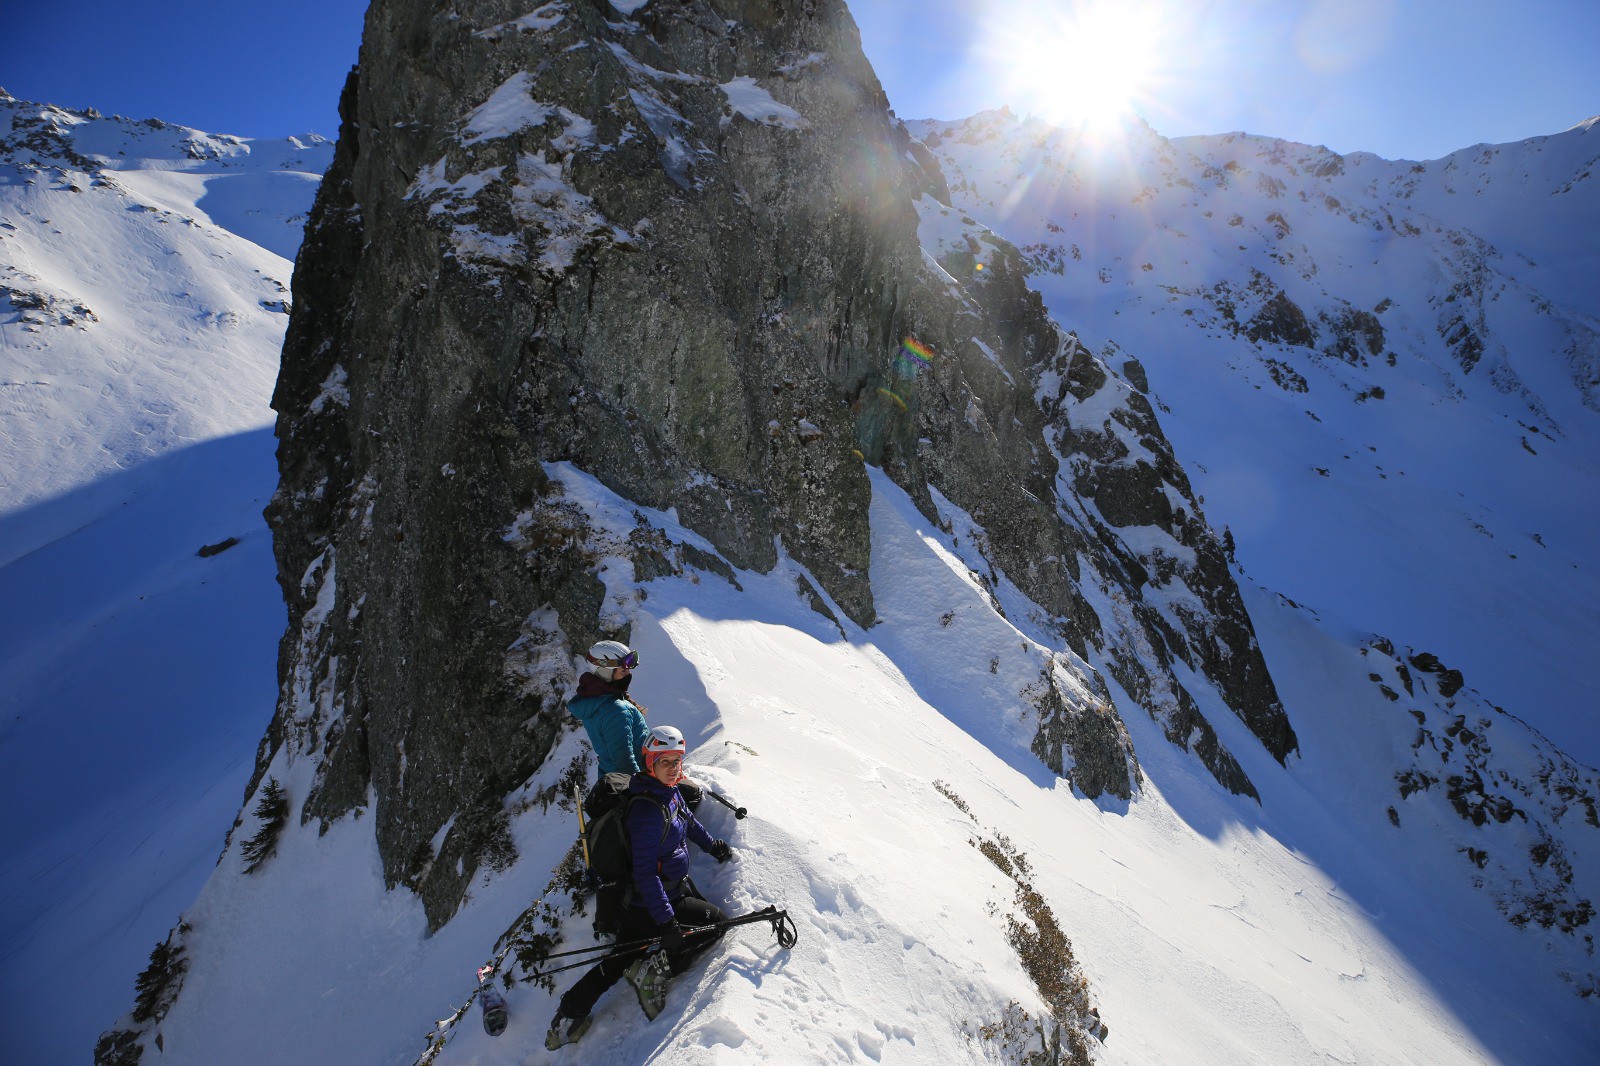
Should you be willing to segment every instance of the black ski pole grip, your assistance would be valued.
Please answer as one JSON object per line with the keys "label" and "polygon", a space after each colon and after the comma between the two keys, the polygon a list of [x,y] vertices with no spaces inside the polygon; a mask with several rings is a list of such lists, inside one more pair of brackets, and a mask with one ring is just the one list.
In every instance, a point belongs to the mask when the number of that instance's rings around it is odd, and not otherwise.
{"label": "black ski pole grip", "polygon": [[734,812],[736,820],[742,820],[747,816],[748,812],[746,808],[742,806],[737,806],[727,798],[718,793],[713,790],[707,789],[707,793],[715,800],[721,804]]}

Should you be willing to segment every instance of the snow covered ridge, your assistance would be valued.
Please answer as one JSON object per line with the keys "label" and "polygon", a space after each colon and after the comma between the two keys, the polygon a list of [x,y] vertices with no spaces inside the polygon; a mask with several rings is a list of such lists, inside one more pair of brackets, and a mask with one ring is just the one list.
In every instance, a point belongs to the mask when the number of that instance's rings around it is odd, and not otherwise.
{"label": "snow covered ridge", "polygon": [[[132,194],[163,196],[176,201],[191,193],[205,218],[291,259],[316,185],[332,158],[334,143],[317,134],[266,140],[211,134],[155,119],[137,120],[17,100],[0,91],[0,155],[25,175],[57,175],[61,188],[80,191],[98,188],[115,189],[137,171]],[[302,184],[301,197],[286,199],[282,191]],[[280,235],[269,222],[291,228]],[[300,209],[287,215],[282,212],[292,204]]]}
{"label": "snow covered ridge", "polygon": [[[965,121],[909,123],[937,161],[950,202],[923,207],[923,244],[956,280],[984,278],[1014,241],[1031,267],[1029,286],[1155,402],[1211,520],[1224,528],[1239,566],[1302,599],[1332,626],[1407,633],[1409,643],[1445,650],[1446,661],[1472,661],[1471,681],[1535,725],[1535,731],[1469,689],[1433,655],[1410,652],[1372,679],[1419,727],[1389,775],[1404,802],[1387,808],[1396,828],[1418,802],[1443,826],[1459,817],[1471,831],[1448,830],[1465,862],[1455,873],[1493,897],[1502,916],[1518,928],[1539,929],[1578,994],[1593,996],[1593,877],[1568,867],[1563,850],[1589,841],[1600,733],[1580,709],[1592,702],[1580,648],[1600,646],[1591,604],[1600,584],[1578,515],[1600,513],[1600,332],[1592,234],[1600,220],[1599,150],[1589,122],[1559,135],[1465,150],[1431,163],[1396,163],[1239,134],[1168,142],[1142,123],[1108,146],[995,111]],[[1359,649],[1397,659],[1393,645],[1380,641]],[[1423,433],[1442,448],[1417,447]]]}
{"label": "snow covered ridge", "polygon": [[[0,261],[0,414],[7,427],[0,481],[0,513],[14,511],[190,442],[264,425],[271,419],[266,406],[289,308],[288,283],[301,229],[333,145],[317,136],[264,142],[216,136],[154,120],[137,121],[0,97]],[[27,551],[27,543],[12,543],[6,553]]]}
{"label": "snow covered ridge", "polygon": [[67,160],[87,169],[196,169],[196,165],[211,162],[223,165],[253,161],[257,168],[307,169],[320,174],[331,157],[333,142],[317,133],[267,140],[212,134],[155,119],[134,120],[123,116],[105,116],[93,108],[80,110],[19,100],[0,89],[0,105],[9,110],[9,135],[0,143],[18,165],[30,165],[23,151],[32,154],[31,165],[45,168]]}

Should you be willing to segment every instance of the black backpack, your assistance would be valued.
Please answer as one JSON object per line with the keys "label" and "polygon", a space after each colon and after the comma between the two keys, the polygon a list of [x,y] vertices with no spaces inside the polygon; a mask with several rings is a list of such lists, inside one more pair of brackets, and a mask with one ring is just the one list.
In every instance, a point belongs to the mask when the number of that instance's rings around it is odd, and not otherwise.
{"label": "black backpack", "polygon": [[658,807],[662,813],[662,842],[666,841],[671,825],[666,806],[653,797],[629,791],[631,775],[622,771],[603,775],[582,803],[587,818],[585,838],[590,877],[596,888],[596,911],[593,926],[597,937],[617,936],[624,911],[633,894],[631,845],[626,822],[627,814],[634,802],[643,801]]}

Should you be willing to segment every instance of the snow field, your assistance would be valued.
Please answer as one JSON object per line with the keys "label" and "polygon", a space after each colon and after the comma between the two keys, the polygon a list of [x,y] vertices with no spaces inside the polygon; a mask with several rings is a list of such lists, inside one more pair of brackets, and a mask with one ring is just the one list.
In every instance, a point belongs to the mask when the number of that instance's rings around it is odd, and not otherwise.
{"label": "snow field", "polygon": [[[122,120],[81,120],[74,124],[61,117],[77,145],[109,168],[99,181],[81,172],[0,167],[5,226],[0,229],[0,284],[52,299],[73,323],[31,323],[28,315],[0,306],[0,418],[7,428],[0,472],[0,515],[89,486],[112,472],[128,470],[179,446],[265,426],[286,317],[291,256],[331,147],[324,143],[288,160],[277,144],[266,147],[260,160],[192,160],[173,147],[136,161],[154,170],[125,170],[127,153],[149,152],[151,131]],[[56,509],[59,521],[26,538],[12,534],[0,548],[2,564],[87,521],[109,501],[89,492],[75,510]]]}
{"label": "snow field", "polygon": [[[285,621],[266,528],[260,514],[275,481],[271,436],[259,431],[184,448],[101,483],[106,501],[87,525],[55,540],[39,527],[60,528],[52,511],[80,506],[70,495],[0,518],[0,537],[48,542],[0,569],[0,839],[0,993],[40,1023],[21,1027],[11,1044],[24,1062],[86,1061],[96,1036],[129,1006],[133,978],[208,877],[238,805],[275,695],[275,646]],[[60,972],[65,960],[78,960],[70,997],[42,975]],[[195,551],[233,535],[239,545],[206,560]]]}
{"label": "snow field", "polygon": [[[41,113],[70,148],[105,165],[98,179],[26,147],[11,147],[0,161],[0,284],[22,295],[0,302],[0,846],[0,992],[29,1023],[16,1026],[6,1052],[20,1062],[88,1061],[96,1037],[130,1006],[134,976],[208,878],[235,812],[275,698],[275,648],[285,620],[263,510],[276,482],[268,403],[287,316],[265,305],[285,300],[300,224],[333,147],[326,141],[252,142],[8,101],[0,106],[0,128]],[[231,537],[240,543],[209,559],[195,552]]]}

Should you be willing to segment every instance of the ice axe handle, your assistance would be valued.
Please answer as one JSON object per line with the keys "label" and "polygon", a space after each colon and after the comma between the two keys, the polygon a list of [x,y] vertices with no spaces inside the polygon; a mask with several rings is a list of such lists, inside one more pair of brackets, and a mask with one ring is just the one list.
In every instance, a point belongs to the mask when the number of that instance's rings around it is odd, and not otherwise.
{"label": "ice axe handle", "polygon": [[736,820],[742,820],[747,816],[748,812],[746,808],[742,806],[737,806],[727,798],[712,790],[708,789],[706,791],[713,799],[734,812]]}

